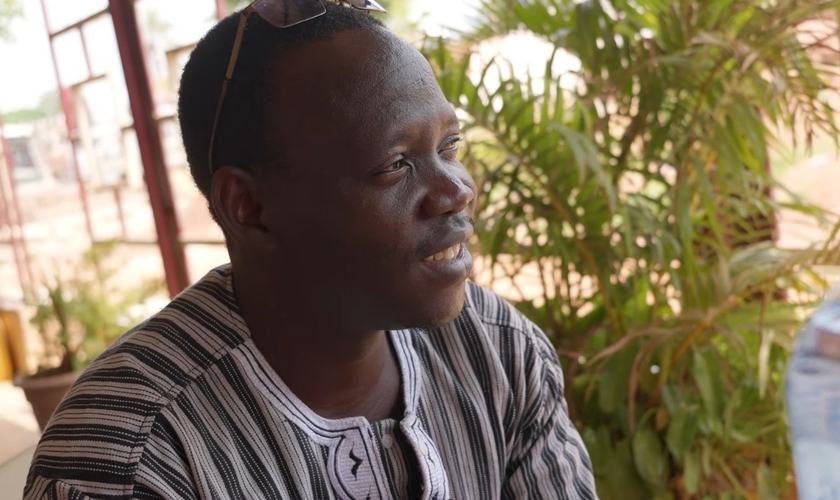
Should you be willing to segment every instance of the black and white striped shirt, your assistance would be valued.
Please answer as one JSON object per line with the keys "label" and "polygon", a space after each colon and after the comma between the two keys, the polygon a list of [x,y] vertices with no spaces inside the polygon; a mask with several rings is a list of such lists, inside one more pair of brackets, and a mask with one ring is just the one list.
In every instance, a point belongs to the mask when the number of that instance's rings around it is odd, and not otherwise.
{"label": "black and white striped shirt", "polygon": [[361,417],[330,420],[318,416],[292,394],[253,344],[233,294],[231,267],[224,266],[213,271],[146,322],[124,336],[84,372],[56,412],[38,446],[25,489],[25,499],[236,499],[379,499],[404,498],[482,500],[499,498],[596,499],[590,462],[579,435],[568,418],[561,369],[556,355],[545,335],[506,302],[474,284],[467,284],[467,302],[460,316],[448,326],[432,330],[417,329],[388,332],[400,365],[406,410],[402,420],[388,419],[372,423]]}

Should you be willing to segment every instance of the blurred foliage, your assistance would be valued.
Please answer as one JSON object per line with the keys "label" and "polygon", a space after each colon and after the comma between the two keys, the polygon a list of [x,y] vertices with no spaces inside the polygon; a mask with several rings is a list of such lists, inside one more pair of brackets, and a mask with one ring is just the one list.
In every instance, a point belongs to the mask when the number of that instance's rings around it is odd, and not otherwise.
{"label": "blurred foliage", "polygon": [[[478,181],[482,198],[477,219],[481,254],[511,278],[526,272],[539,277],[539,296],[517,305],[553,339],[564,361],[570,410],[590,450],[601,499],[782,498],[791,491],[791,461],[783,404],[783,374],[793,334],[825,286],[818,266],[838,263],[837,217],[786,193],[784,203],[770,192],[785,193],[770,174],[768,152],[783,137],[801,138],[805,147],[818,132],[838,143],[838,131],[830,99],[840,62],[834,43],[836,0],[482,0],[472,31],[459,40],[427,39],[423,48],[448,99],[458,108],[466,138],[463,160]],[[776,214],[782,209],[797,212],[831,235],[826,244],[801,250],[782,249],[774,243]],[[483,56],[505,36],[536,38],[547,54],[528,70],[517,70],[515,61]],[[823,18],[829,33],[813,32],[809,20]],[[517,54],[517,59],[542,57],[534,50]]]}
{"label": "blurred foliage", "polygon": [[[28,302],[35,307],[35,314],[31,320],[41,337],[44,350],[36,375],[60,373],[83,369],[121,335],[138,323],[148,315],[141,305],[148,299],[164,289],[162,279],[150,280],[135,288],[127,290],[115,280],[117,269],[104,264],[115,249],[115,243],[99,244],[85,254],[80,262],[70,266],[56,267],[52,275],[44,281],[42,288],[30,294]],[[72,275],[65,275],[71,269]]]}
{"label": "blurred foliage", "polygon": [[0,0],[0,40],[7,40],[11,38],[10,27],[10,22],[15,18],[23,14],[21,0]]}
{"label": "blurred foliage", "polygon": [[229,13],[235,12],[243,8],[249,4],[252,0],[226,0],[226,5]]}
{"label": "blurred foliage", "polygon": [[58,115],[62,112],[60,100],[58,92],[53,90],[44,93],[41,97],[36,107],[12,111],[3,114],[3,118],[4,122],[9,124],[20,123],[26,123]]}

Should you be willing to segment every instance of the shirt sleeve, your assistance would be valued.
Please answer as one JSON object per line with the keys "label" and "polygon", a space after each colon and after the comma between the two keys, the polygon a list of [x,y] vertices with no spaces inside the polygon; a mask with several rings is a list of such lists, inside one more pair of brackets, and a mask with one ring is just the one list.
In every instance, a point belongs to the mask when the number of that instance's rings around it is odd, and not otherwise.
{"label": "shirt sleeve", "polygon": [[597,499],[590,459],[579,434],[569,418],[567,404],[564,398],[564,384],[562,370],[556,353],[543,332],[529,322],[535,355],[526,380],[528,397],[524,414],[532,416],[523,421],[520,435],[513,447],[502,492],[503,499]]}
{"label": "shirt sleeve", "polygon": [[[65,431],[60,427],[53,426],[45,434],[34,459],[24,492],[23,500],[94,500],[106,498],[127,498],[147,500],[159,500],[168,499],[191,500],[197,498],[185,453],[173,428],[165,417],[159,414],[153,423],[150,432],[141,439],[145,441],[140,457],[129,459],[124,448],[114,436],[119,436],[116,431],[102,427],[88,426],[81,429],[69,429]],[[51,438],[65,435],[76,435],[76,441]]]}
{"label": "shirt sleeve", "polygon": [[89,496],[85,494],[73,487],[59,480],[43,478],[39,478],[32,483],[30,488],[26,490],[23,500],[93,500]]}

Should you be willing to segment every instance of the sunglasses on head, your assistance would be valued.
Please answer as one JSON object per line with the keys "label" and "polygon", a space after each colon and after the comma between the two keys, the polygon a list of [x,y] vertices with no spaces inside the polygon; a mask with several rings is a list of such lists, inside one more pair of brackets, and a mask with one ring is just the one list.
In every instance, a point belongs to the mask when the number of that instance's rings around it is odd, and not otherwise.
{"label": "sunglasses on head", "polygon": [[[235,69],[248,19],[251,14],[255,13],[268,23],[277,28],[286,28],[309,21],[326,13],[326,9],[321,0],[256,0],[240,12],[238,28],[235,37],[215,113],[210,139],[208,155],[208,163],[211,180],[215,170],[213,160],[213,153],[218,125],[226,94]],[[374,0],[338,0],[357,9],[372,12],[386,12],[386,10]]]}

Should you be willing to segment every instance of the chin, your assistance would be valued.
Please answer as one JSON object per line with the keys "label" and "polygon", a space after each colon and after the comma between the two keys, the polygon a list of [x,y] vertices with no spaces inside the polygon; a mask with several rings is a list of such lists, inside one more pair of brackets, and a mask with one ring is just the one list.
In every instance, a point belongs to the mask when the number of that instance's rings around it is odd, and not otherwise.
{"label": "chin", "polygon": [[436,297],[424,300],[422,304],[417,304],[418,297],[414,297],[414,311],[410,316],[411,320],[403,322],[403,328],[435,328],[443,326],[451,322],[457,318],[463,310],[465,303],[465,283],[448,293],[441,294]]}

